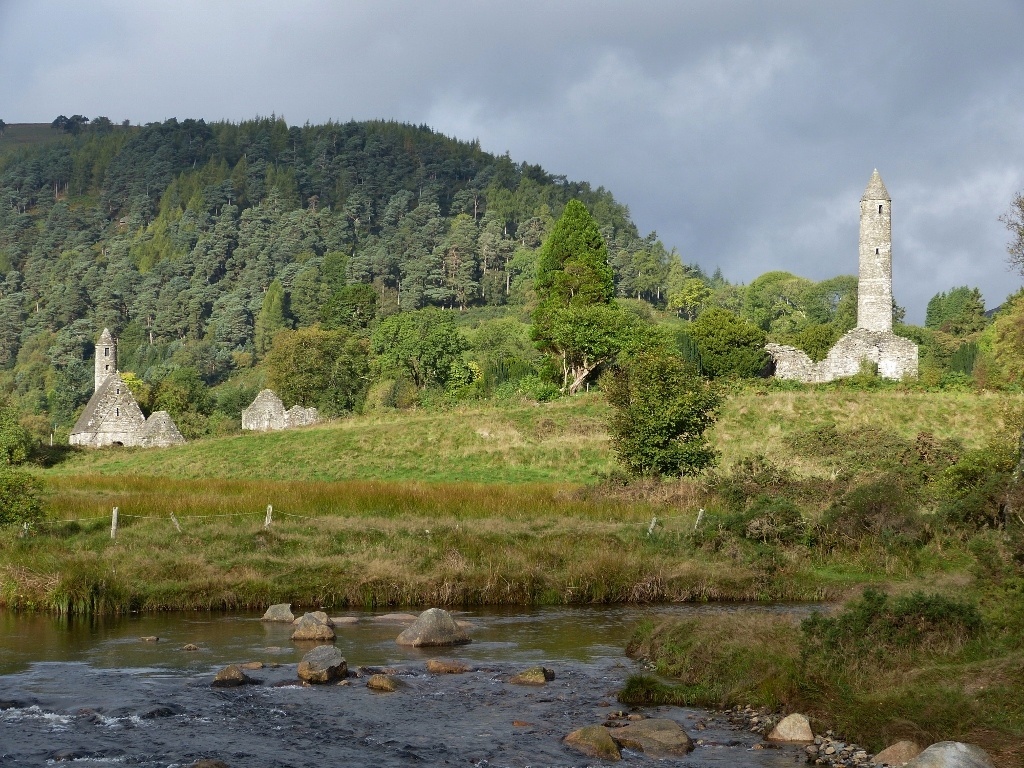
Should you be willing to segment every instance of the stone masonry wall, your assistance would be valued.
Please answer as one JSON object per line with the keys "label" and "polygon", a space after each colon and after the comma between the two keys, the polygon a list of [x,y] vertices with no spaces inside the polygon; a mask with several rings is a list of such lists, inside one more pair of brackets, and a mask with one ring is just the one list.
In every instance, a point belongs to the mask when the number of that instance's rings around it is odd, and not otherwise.
{"label": "stone masonry wall", "polygon": [[296,405],[286,411],[280,398],[271,389],[264,389],[256,397],[251,405],[242,412],[242,429],[249,431],[273,431],[315,424],[319,421],[319,415],[316,408],[306,408]]}

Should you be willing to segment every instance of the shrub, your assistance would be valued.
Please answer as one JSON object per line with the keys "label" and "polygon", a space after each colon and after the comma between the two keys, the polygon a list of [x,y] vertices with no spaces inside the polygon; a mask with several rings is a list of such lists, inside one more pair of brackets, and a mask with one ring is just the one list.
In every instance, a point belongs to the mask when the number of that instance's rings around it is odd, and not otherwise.
{"label": "shrub", "polygon": [[5,401],[0,398],[0,465],[13,465],[23,463],[30,455],[33,445],[33,441],[29,432],[19,423],[16,411]]}
{"label": "shrub", "polygon": [[756,499],[743,516],[744,523],[741,535],[748,539],[775,544],[794,543],[803,538],[806,530],[805,522],[797,506],[787,498],[763,495]]}
{"label": "shrub", "polygon": [[974,529],[988,527],[1001,528],[1005,523],[1005,508],[1013,470],[1013,459],[1009,452],[991,447],[965,452],[959,461],[945,469],[938,478],[935,485],[940,498],[938,514],[948,524]]}
{"label": "shrub", "polygon": [[718,454],[705,439],[705,433],[714,423],[721,401],[717,392],[680,356],[663,351],[650,351],[639,354],[616,368],[602,380],[609,404],[614,408],[609,424],[612,441],[620,463],[634,476],[665,475],[696,475],[714,464]]}
{"label": "shrub", "polygon": [[24,471],[0,465],[0,526],[13,524],[32,523],[42,518],[42,509],[39,497],[41,490],[40,483],[31,475]]}
{"label": "shrub", "polygon": [[888,545],[914,545],[922,543],[926,537],[925,525],[915,509],[915,500],[903,483],[900,477],[891,475],[880,480],[866,483],[856,486],[831,505],[822,518],[822,526],[834,544],[858,544],[866,539],[877,539]]}
{"label": "shrub", "polygon": [[709,486],[726,504],[732,510],[738,512],[745,510],[750,499],[765,494],[776,496],[781,494],[793,484],[794,480],[792,473],[771,463],[765,456],[759,454],[742,458],[733,466],[730,475],[718,474],[709,479]]}
{"label": "shrub", "polygon": [[976,606],[939,595],[916,592],[910,595],[892,599],[883,592],[870,588],[865,590],[861,598],[846,605],[841,613],[831,617],[816,613],[801,623],[801,661],[806,673],[821,674],[831,678],[835,673],[845,677],[847,673],[894,668],[923,653],[943,655],[956,652],[970,639],[978,635],[982,628],[982,618]]}

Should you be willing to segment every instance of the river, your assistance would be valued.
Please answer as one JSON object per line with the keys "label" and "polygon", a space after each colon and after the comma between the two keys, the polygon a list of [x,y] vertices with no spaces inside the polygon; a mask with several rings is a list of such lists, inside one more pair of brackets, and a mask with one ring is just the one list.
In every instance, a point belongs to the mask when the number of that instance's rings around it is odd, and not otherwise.
{"label": "river", "polygon": [[[357,624],[339,626],[337,642],[352,670],[362,667],[392,667],[403,684],[396,694],[368,691],[364,679],[350,678],[350,686],[299,686],[295,669],[305,650],[290,641],[290,626],[262,623],[257,615],[177,613],[76,619],[0,613],[0,766],[18,768],[42,765],[184,767],[201,758],[218,758],[233,768],[269,768],[323,765],[422,766],[580,766],[598,763],[562,745],[562,737],[576,728],[601,722],[619,707],[614,694],[639,667],[622,652],[638,620],[669,614],[682,615],[718,610],[791,610],[713,606],[622,606],[468,611],[457,616],[472,623],[472,644],[449,650],[403,648],[393,642],[402,627],[369,613],[345,613],[360,618]],[[641,713],[676,719],[700,745],[688,757],[663,762],[626,750],[621,765],[746,766],[768,768],[804,762],[800,747],[760,748],[761,738],[701,710],[652,706]],[[267,666],[248,673],[262,684],[233,689],[211,688],[215,671],[230,663],[261,661]],[[509,685],[508,676],[538,663],[554,669],[557,678],[542,688]],[[432,657],[465,659],[475,670],[463,675],[432,676],[423,667]],[[182,650],[191,642],[199,651]]]}

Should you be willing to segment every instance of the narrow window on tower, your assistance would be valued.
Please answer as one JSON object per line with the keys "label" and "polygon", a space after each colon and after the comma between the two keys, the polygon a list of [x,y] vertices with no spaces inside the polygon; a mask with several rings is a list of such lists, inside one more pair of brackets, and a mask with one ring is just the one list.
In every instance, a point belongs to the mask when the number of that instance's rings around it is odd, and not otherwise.
{"label": "narrow window on tower", "polygon": [[115,414],[118,418],[119,416],[119,408],[116,408],[115,411],[116,411]]}
{"label": "narrow window on tower", "polygon": [[104,350],[104,356],[107,357],[109,356],[109,347],[105,347]]}
{"label": "narrow window on tower", "polygon": [[875,251],[876,255],[879,255],[879,248],[876,248]]}
{"label": "narrow window on tower", "polygon": [[878,213],[881,214],[883,213],[883,205],[881,204],[879,204],[878,209]]}

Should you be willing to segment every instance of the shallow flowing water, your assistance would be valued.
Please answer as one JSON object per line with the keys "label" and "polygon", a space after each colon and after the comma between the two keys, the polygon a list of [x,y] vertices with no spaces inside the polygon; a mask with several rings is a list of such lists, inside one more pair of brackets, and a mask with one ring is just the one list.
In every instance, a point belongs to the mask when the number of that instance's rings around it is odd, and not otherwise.
{"label": "shallow flowing water", "polygon": [[[403,626],[360,613],[358,624],[339,626],[337,642],[353,671],[360,666],[394,668],[403,686],[397,693],[374,693],[355,677],[348,686],[299,686],[295,666],[310,646],[290,641],[291,626],[262,623],[258,615],[168,614],[74,620],[0,613],[0,767],[72,764],[84,767],[118,765],[169,768],[188,765],[202,757],[220,758],[233,768],[335,765],[581,766],[596,763],[563,745],[561,739],[576,728],[601,722],[619,707],[614,694],[638,667],[622,653],[637,621],[667,614],[684,615],[719,610],[794,610],[714,606],[659,606],[486,610],[458,614],[472,623],[473,644],[449,650],[402,648],[393,641]],[[625,765],[746,766],[772,768],[804,762],[798,747],[759,749],[762,739],[700,710],[653,706],[642,713],[676,719],[700,745],[688,757],[661,761],[625,750]],[[248,673],[263,684],[234,689],[211,688],[212,677],[223,665],[258,660],[268,666]],[[556,679],[539,688],[509,685],[508,676],[538,663],[556,670]],[[425,672],[425,661],[432,657],[466,659],[475,670],[463,675],[433,676]],[[200,646],[198,651],[181,650],[188,642]]]}

